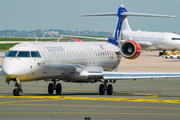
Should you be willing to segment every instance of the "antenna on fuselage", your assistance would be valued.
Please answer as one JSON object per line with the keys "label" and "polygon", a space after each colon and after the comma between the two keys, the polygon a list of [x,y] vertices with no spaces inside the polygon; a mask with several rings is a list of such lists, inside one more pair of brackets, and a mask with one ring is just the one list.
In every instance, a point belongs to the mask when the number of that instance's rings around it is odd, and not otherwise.
{"label": "antenna on fuselage", "polygon": [[38,39],[39,38],[36,38],[36,43]]}

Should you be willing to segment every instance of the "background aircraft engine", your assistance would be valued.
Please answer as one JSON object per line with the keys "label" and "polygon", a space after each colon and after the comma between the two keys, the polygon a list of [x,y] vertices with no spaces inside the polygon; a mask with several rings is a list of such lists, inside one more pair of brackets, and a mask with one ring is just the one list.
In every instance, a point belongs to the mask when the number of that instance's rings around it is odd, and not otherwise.
{"label": "background aircraft engine", "polygon": [[127,40],[121,44],[120,49],[122,56],[128,59],[135,59],[140,55],[141,49],[140,45],[136,42],[131,40]]}
{"label": "background aircraft engine", "polygon": [[69,42],[84,42],[82,40],[76,39],[72,39],[72,40],[67,41]]}

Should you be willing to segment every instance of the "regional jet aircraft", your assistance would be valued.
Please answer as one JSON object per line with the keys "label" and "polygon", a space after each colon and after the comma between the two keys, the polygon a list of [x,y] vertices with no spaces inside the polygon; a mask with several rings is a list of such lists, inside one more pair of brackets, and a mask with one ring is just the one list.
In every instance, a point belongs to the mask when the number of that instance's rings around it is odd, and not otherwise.
{"label": "regional jet aircraft", "polygon": [[120,45],[121,32],[121,28],[123,21],[128,15],[139,16],[151,16],[168,17],[172,16],[155,15],[145,14],[139,14],[127,12],[127,11],[124,7],[120,7],[118,10],[116,23],[113,36],[109,40],[109,42],[44,42],[26,43],[22,43],[18,44],[11,48],[11,49],[4,59],[2,66],[2,71],[6,79],[6,83],[15,82],[15,87],[16,87],[13,91],[14,96],[21,96],[23,93],[22,89],[21,82],[35,81],[42,80],[50,80],[53,82],[48,85],[48,93],[53,94],[54,89],[57,94],[61,94],[62,88],[61,84],[57,81],[73,82],[84,83],[89,83],[102,82],[99,87],[99,94],[103,96],[106,90],[108,95],[112,95],[113,91],[113,85],[108,83],[114,83],[118,80],[127,79],[150,78],[159,78],[176,77],[180,77],[180,73],[148,73],[132,72],[134,73],[126,72],[117,72],[117,67],[119,66],[120,60],[122,56],[128,59],[133,59],[137,58],[140,54],[141,49],[140,45],[136,42],[131,40],[127,40]]}

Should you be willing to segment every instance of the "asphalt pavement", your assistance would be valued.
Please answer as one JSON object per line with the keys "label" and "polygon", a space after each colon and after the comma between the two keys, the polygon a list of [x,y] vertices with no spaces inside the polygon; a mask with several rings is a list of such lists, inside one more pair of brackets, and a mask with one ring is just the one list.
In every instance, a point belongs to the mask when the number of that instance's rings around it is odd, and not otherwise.
{"label": "asphalt pavement", "polygon": [[[72,83],[67,83],[60,81],[63,88],[62,95],[55,95],[57,94],[49,95],[47,93],[47,89],[49,82],[41,81],[26,82],[22,83],[23,96],[13,96],[12,92],[14,88],[14,82],[11,82],[10,85],[5,83],[5,77],[2,75],[0,75],[0,119],[3,120],[83,120],[87,117],[93,120],[145,120],[160,119],[167,120],[171,119],[175,120],[180,118],[180,79],[140,79],[136,81],[130,80],[126,80],[118,81],[112,84],[114,91],[113,95],[98,95],[99,83],[90,83],[86,84]],[[165,72],[177,72],[180,70],[179,65],[179,60],[175,60],[162,58],[157,56],[156,53],[152,53],[144,52],[140,58],[134,61],[122,59],[119,71],[145,71],[150,71]],[[166,63],[165,65],[162,63]]]}

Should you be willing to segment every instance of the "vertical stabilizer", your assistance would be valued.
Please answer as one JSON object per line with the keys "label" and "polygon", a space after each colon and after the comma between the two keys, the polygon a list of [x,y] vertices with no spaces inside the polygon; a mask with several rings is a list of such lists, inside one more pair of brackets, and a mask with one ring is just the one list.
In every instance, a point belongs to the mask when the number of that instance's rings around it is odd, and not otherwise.
{"label": "vertical stabilizer", "polygon": [[124,7],[119,7],[117,14],[117,18],[114,30],[113,35],[110,39],[109,37],[109,42],[117,46],[120,46],[121,38],[121,34],[122,24],[124,20],[127,16],[124,16],[120,15],[124,12],[128,12],[127,11]]}

